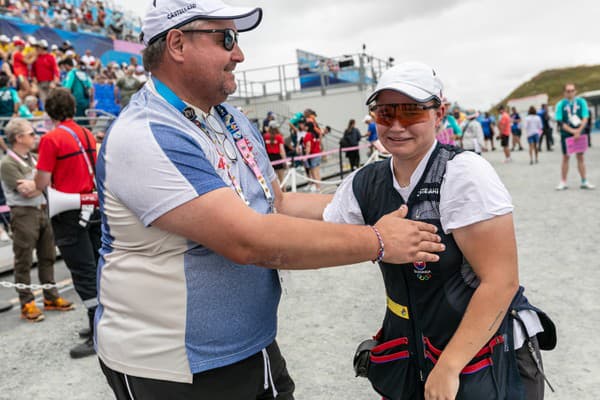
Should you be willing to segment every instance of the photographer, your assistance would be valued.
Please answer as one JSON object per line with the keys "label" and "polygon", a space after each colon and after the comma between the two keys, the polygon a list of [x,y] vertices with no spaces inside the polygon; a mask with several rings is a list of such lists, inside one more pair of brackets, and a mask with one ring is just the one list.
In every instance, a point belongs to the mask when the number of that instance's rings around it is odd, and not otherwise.
{"label": "photographer", "polygon": [[[35,182],[38,189],[43,191],[49,185],[59,192],[84,194],[93,192],[95,188],[94,181],[96,154],[96,141],[91,132],[75,123],[72,119],[75,113],[75,100],[69,91],[63,88],[57,88],[50,92],[45,109],[55,125],[55,129],[49,132],[41,138],[39,149],[39,157]],[[87,309],[89,320],[89,330],[80,331],[80,335],[87,340],[70,350],[71,358],[78,358],[94,354],[93,341],[93,325],[94,313],[97,305],[96,290],[96,272],[101,235],[98,210],[91,213],[77,209],[65,211],[52,217],[52,225],[55,236],[55,241],[72,276],[74,287]]]}

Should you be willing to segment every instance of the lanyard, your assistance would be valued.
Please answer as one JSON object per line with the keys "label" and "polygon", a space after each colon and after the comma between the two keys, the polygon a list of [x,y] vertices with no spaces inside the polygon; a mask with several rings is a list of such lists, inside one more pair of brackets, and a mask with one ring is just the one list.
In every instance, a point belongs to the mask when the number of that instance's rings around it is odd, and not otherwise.
{"label": "lanyard", "polygon": [[[233,174],[231,168],[231,163],[219,148],[217,141],[209,132],[210,130],[204,121],[199,120],[193,108],[186,105],[171,89],[154,77],[151,78],[158,93],[170,104],[178,110],[189,120],[193,123],[203,132],[204,132],[213,143],[219,158],[219,167],[224,166],[227,172],[229,178],[235,190],[242,200],[249,206],[249,203],[244,194],[240,184]],[[215,108],[235,142],[237,148],[246,164],[252,171],[260,185],[271,209],[273,209],[273,196],[262,173],[259,168],[250,145],[247,140],[241,133],[232,115],[222,106],[218,104]]]}
{"label": "lanyard", "polygon": [[74,131],[68,127],[63,125],[59,125],[58,128],[62,129],[70,133],[77,143],[87,165],[89,174],[92,178],[94,177],[94,173],[93,168],[87,153],[84,148],[80,140]]}
{"label": "lanyard", "polygon": [[575,98],[572,104],[569,102],[567,102],[567,109],[568,117],[571,118],[571,115],[574,114],[576,115],[579,109],[579,105],[577,101],[577,98]]}
{"label": "lanyard", "polygon": [[26,167],[35,168],[36,163],[36,159],[33,155],[29,154],[29,157],[31,157],[32,162],[34,166],[33,167],[25,162],[23,159],[12,150],[8,149],[7,154],[21,165],[21,166]]}

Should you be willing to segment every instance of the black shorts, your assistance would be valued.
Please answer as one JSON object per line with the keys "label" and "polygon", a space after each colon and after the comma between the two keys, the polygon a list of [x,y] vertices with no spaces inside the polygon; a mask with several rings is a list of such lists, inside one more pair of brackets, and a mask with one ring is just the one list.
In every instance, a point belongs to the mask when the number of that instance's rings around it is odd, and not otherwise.
{"label": "black shorts", "polygon": [[508,147],[509,145],[509,141],[510,137],[505,135],[501,135],[501,146],[504,147]]}
{"label": "black shorts", "polygon": [[109,368],[100,360],[101,368],[117,400],[176,400],[199,399],[222,400],[247,399],[275,400],[273,386],[276,390],[278,400],[293,400],[295,385],[287,371],[286,364],[275,341],[267,348],[273,385],[269,378],[265,389],[265,364],[262,351],[248,358],[231,365],[195,374],[191,384],[137,377],[120,373]]}
{"label": "black shorts", "polygon": [[[272,162],[277,161],[282,159],[281,155],[277,153],[277,154],[268,153],[269,160]],[[282,164],[275,165],[272,167],[276,170],[284,169],[285,168],[285,164],[281,163]]]}

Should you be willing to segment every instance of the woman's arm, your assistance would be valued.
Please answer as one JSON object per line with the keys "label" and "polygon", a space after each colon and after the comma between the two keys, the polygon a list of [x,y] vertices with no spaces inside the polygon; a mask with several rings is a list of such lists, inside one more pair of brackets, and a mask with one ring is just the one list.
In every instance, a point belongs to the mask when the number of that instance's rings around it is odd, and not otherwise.
{"label": "woman's arm", "polygon": [[[464,317],[454,335],[444,350],[438,362],[429,376],[425,386],[426,399],[454,399],[458,390],[460,372],[483,346],[488,342],[498,329],[519,286],[516,242],[515,237],[512,214],[506,214],[452,231],[456,242],[481,282],[468,304]],[[494,246],[488,246],[493,242]]]}

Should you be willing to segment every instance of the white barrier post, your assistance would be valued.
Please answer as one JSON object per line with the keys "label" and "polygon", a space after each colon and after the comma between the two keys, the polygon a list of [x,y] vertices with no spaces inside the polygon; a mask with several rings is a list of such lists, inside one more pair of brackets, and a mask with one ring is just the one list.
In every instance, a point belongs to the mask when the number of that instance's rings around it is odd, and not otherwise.
{"label": "white barrier post", "polygon": [[293,162],[291,166],[290,165],[291,181],[291,192],[297,192],[297,186],[296,167],[295,169]]}

